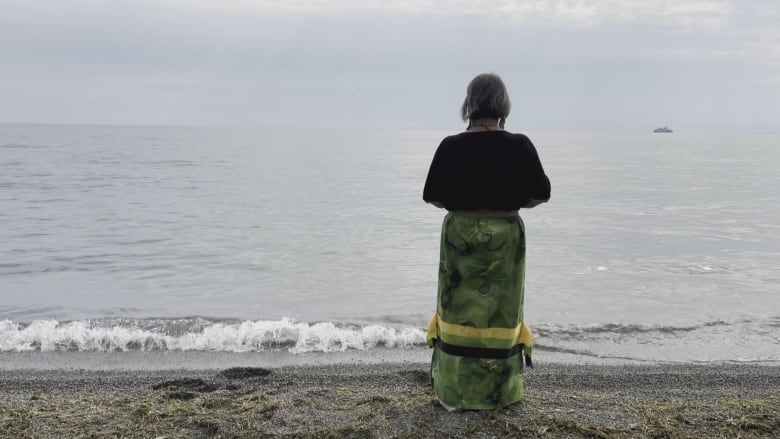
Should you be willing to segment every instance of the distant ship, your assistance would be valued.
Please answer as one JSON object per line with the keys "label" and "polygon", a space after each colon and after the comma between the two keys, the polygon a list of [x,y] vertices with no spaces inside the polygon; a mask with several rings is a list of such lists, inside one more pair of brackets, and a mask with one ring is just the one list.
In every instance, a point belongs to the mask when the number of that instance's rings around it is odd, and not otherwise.
{"label": "distant ship", "polygon": [[673,131],[672,129],[665,126],[664,127],[660,127],[655,129],[653,132],[656,133],[672,133]]}

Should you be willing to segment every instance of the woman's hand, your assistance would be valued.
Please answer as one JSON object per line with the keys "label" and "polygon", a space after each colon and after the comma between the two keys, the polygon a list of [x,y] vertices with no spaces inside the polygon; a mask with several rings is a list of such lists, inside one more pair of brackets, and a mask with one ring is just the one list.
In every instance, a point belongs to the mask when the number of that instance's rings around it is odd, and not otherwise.
{"label": "woman's hand", "polygon": [[549,201],[549,199],[536,199],[532,198],[522,207],[527,208],[532,208],[540,204],[545,203]]}

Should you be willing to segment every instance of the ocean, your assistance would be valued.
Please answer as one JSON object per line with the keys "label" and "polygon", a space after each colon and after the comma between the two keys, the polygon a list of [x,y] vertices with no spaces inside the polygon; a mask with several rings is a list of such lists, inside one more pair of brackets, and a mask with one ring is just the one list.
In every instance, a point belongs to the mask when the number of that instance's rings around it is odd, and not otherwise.
{"label": "ocean", "polygon": [[[439,234],[444,212],[421,201],[422,189],[432,154],[447,132],[197,128],[0,124],[0,366],[55,356],[94,358],[105,353],[126,355],[237,353],[270,358],[283,354],[289,364],[311,353],[338,359],[349,353],[382,352],[383,358],[404,357],[411,351],[425,352],[424,328],[435,310]],[[649,130],[639,133],[530,133],[553,185],[550,203],[521,212],[527,228],[526,320],[535,333],[535,359],[620,362],[780,362],[780,135],[654,134]]]}

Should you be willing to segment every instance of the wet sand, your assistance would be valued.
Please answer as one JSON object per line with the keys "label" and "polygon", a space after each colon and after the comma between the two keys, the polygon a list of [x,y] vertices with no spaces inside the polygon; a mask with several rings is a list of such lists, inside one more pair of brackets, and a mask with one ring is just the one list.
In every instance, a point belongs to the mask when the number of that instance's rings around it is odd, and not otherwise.
{"label": "wet sand", "polygon": [[404,363],[311,365],[274,368],[245,367],[216,370],[103,370],[0,370],[0,437],[202,437],[397,438],[454,437],[470,438],[515,437],[595,437],[600,438],[677,437],[780,437],[780,366],[659,364],[655,365],[587,365],[541,364],[526,373],[526,400],[508,408],[492,411],[468,411],[448,413],[437,404],[431,389],[427,363]]}

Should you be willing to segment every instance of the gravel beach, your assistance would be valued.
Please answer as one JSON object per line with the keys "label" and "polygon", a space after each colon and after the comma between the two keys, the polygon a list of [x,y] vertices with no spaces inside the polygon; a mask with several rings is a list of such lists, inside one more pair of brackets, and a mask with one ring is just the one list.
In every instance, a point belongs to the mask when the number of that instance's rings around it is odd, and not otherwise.
{"label": "gravel beach", "polygon": [[191,437],[402,438],[453,437],[470,438],[535,437],[646,438],[780,437],[780,366],[661,364],[646,366],[540,364],[526,373],[526,400],[503,410],[446,412],[436,402],[429,384],[429,363],[415,363],[349,364],[270,368],[241,367],[218,370],[99,371],[37,370],[0,370],[0,436],[12,438],[39,437]]}

